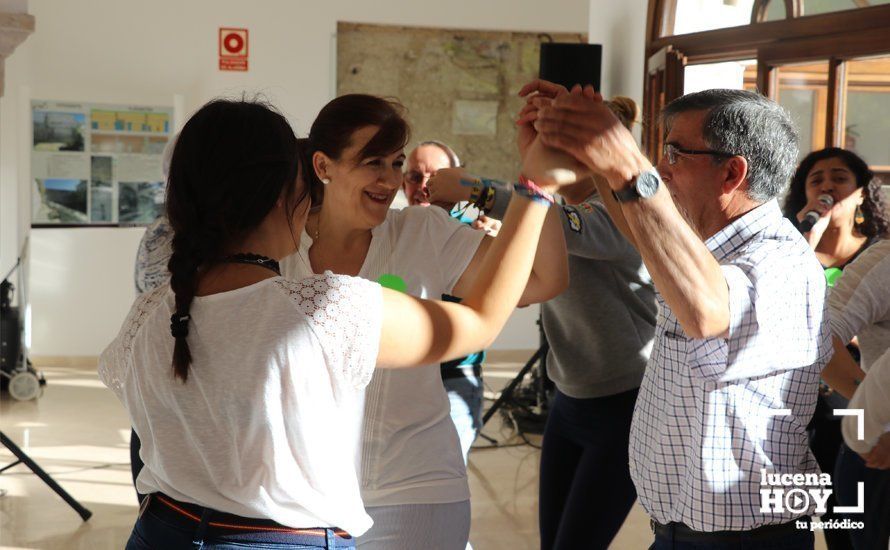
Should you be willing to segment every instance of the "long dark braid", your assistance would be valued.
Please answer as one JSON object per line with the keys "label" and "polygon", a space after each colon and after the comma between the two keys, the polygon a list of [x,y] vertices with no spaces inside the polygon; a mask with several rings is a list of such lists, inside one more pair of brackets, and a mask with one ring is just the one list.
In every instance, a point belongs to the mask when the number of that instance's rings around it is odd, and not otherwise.
{"label": "long dark braid", "polygon": [[199,246],[194,246],[182,232],[175,236],[172,243],[173,252],[168,263],[168,268],[171,274],[170,284],[175,296],[175,311],[171,319],[171,332],[175,339],[173,358],[174,375],[184,381],[188,378],[188,368],[192,361],[191,353],[187,340],[190,307],[196,293],[198,278],[198,271],[201,265],[205,260]]}
{"label": "long dark braid", "polygon": [[283,116],[262,103],[249,101],[216,100],[207,104],[194,114],[182,129],[173,153],[167,190],[166,209],[174,235],[168,268],[171,274],[171,288],[175,295],[175,310],[171,318],[171,334],[175,339],[172,364],[174,377],[187,381],[192,358],[188,341],[191,305],[194,300],[202,270],[221,258],[232,244],[250,234],[266,217],[280,199],[288,201],[288,223],[292,222],[293,214],[310,193],[310,187],[296,183],[299,163],[299,146],[291,128]]}

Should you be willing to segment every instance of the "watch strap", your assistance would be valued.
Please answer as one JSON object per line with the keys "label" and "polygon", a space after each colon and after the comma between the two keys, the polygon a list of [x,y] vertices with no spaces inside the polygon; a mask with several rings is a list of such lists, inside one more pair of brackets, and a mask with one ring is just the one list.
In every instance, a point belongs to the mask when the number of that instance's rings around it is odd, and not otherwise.
{"label": "watch strap", "polygon": [[625,203],[635,201],[639,199],[640,195],[637,190],[636,185],[636,181],[634,178],[629,184],[619,191],[612,190],[612,194],[616,201],[620,203]]}

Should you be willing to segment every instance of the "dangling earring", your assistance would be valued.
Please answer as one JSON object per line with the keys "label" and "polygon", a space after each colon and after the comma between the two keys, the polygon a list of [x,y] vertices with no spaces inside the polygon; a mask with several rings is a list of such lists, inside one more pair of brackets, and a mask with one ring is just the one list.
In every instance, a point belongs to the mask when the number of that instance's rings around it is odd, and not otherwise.
{"label": "dangling earring", "polygon": [[326,185],[330,184],[331,180],[328,178],[322,178],[321,181],[324,185]]}
{"label": "dangling earring", "polygon": [[855,212],[854,221],[856,225],[860,225],[864,223],[865,221],[865,217],[861,209],[861,205],[857,205],[856,211]]}

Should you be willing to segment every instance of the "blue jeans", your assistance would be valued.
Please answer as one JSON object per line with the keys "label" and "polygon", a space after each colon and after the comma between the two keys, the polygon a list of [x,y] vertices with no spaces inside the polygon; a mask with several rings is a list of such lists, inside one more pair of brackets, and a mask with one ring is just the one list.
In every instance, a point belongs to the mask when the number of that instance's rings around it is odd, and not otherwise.
{"label": "blue jeans", "polygon": [[331,529],[324,530],[330,543],[321,541],[321,537],[314,537],[309,544],[303,536],[267,530],[258,531],[222,530],[209,528],[204,532],[197,522],[178,516],[175,512],[159,507],[146,510],[140,514],[125,548],[129,550],[176,550],[180,549],[221,550],[242,550],[248,547],[281,550],[298,550],[338,548],[354,548],[354,539],[336,539]]}
{"label": "blue jeans", "polygon": [[443,384],[447,392],[450,403],[450,414],[457,431],[460,441],[463,458],[465,463],[470,449],[481,428],[481,424],[483,401],[483,382],[481,377],[473,375],[473,366],[462,367],[448,367],[462,370],[468,375],[443,378]]}

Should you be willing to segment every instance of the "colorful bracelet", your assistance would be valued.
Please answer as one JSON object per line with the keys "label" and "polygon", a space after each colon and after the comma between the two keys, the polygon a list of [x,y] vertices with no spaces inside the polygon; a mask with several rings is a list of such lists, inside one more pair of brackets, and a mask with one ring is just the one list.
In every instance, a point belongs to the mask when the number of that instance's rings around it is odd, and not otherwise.
{"label": "colorful bracelet", "polygon": [[488,214],[488,208],[487,210],[486,205],[493,202],[495,198],[495,190],[493,186],[487,186],[482,194],[478,203],[477,208],[484,213]]}
{"label": "colorful bracelet", "polygon": [[472,188],[471,193],[469,197],[469,201],[472,205],[478,202],[483,190],[483,187],[477,185]]}
{"label": "colorful bracelet", "polygon": [[493,180],[485,178],[480,178],[482,182],[483,186],[480,192],[473,202],[473,206],[482,212],[485,212],[485,205],[494,198]]}
{"label": "colorful bracelet", "polygon": [[546,192],[530,180],[523,175],[520,175],[518,183],[514,184],[514,191],[518,194],[536,202],[549,206],[554,204],[555,200],[552,195]]}

